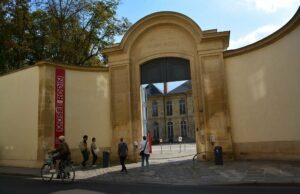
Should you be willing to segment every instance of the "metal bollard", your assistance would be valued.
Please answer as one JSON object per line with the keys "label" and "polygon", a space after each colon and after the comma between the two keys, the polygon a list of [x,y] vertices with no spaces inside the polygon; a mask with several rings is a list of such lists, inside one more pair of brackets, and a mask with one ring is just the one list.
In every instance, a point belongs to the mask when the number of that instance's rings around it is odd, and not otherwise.
{"label": "metal bollard", "polygon": [[181,142],[180,145],[180,149],[179,153],[181,153]]}

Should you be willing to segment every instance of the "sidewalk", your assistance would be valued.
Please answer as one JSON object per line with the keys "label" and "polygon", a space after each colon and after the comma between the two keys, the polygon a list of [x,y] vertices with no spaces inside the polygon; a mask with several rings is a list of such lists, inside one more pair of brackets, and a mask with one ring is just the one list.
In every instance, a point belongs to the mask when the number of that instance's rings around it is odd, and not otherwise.
{"label": "sidewalk", "polygon": [[[76,181],[95,181],[108,182],[131,183],[152,183],[178,185],[204,185],[227,184],[247,184],[251,183],[272,184],[300,184],[300,162],[278,161],[224,161],[224,165],[220,166],[216,166],[213,162],[209,162],[197,161],[193,162],[190,156],[185,157],[180,157],[165,159],[154,159],[150,160],[150,167],[142,169],[139,163],[127,164],[128,174],[120,173],[121,166],[117,166],[106,168],[98,168],[83,170],[77,167],[76,174]],[[0,174],[4,174],[23,175],[33,177],[39,177],[39,169],[18,168],[6,167],[0,167]]]}

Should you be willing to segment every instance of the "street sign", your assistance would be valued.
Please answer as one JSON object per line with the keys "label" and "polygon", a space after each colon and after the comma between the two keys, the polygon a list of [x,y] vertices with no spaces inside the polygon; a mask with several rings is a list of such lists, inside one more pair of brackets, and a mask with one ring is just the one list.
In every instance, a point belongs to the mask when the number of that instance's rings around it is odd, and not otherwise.
{"label": "street sign", "polygon": [[180,142],[182,142],[182,137],[180,135],[178,138],[179,143]]}

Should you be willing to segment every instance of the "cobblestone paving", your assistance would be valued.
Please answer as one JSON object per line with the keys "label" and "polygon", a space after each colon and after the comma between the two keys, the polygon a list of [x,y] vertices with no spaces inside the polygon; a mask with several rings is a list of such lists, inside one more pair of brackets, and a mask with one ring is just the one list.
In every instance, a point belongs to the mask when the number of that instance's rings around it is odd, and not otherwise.
{"label": "cobblestone paving", "polygon": [[[153,146],[153,153],[150,158],[150,167],[141,168],[141,162],[137,163],[127,164],[128,172],[127,174],[120,172],[121,166],[115,166],[107,168],[90,168],[83,170],[79,167],[76,168],[76,180],[81,181],[94,181],[128,183],[152,183],[178,185],[201,185],[224,184],[266,183],[293,183],[300,184],[300,162],[282,161],[224,161],[224,165],[216,165],[211,161],[193,161],[192,159],[196,149],[194,144],[188,144],[184,145],[173,144],[174,145]],[[0,167],[0,174],[18,174],[39,177],[40,173],[39,169],[16,168],[8,167]]]}
{"label": "cobblestone paving", "polygon": [[192,162],[191,158],[180,158],[180,159],[153,161],[148,168],[141,168],[140,163],[130,164],[128,165],[128,172],[127,174],[119,172],[120,166],[113,167],[106,169],[101,169],[86,171],[82,174],[78,174],[78,178],[96,181],[121,182],[126,183],[130,182],[135,183],[156,183],[163,184],[186,185],[217,184],[230,184],[253,183],[300,183],[299,173],[300,169],[299,167],[294,167],[290,162],[258,161],[226,161],[224,165],[220,166],[216,166],[213,162],[204,162],[198,161]]}

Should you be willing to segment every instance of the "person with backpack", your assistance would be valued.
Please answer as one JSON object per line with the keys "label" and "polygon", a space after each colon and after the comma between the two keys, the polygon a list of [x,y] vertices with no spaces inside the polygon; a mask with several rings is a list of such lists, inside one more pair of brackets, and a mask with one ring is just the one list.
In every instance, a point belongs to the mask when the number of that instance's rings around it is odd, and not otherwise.
{"label": "person with backpack", "polygon": [[149,144],[147,140],[146,136],[143,136],[143,139],[140,143],[140,148],[139,146],[140,151],[140,155],[142,159],[141,166],[144,167],[144,163],[146,159],[146,165],[148,168],[149,164],[149,160],[150,154],[149,150],[150,150]]}
{"label": "person with backpack", "polygon": [[118,145],[118,153],[120,161],[120,163],[122,167],[121,172],[123,172],[127,173],[127,168],[126,170],[125,162],[128,152],[128,148],[127,144],[123,141],[123,138],[120,138],[120,143]]}

